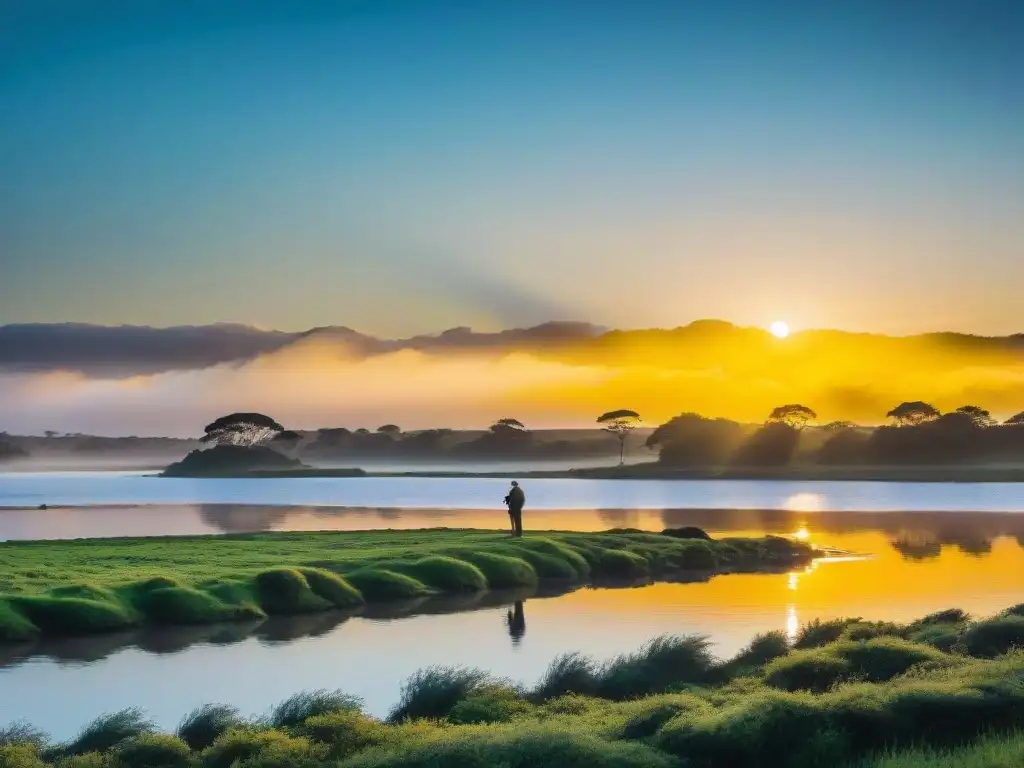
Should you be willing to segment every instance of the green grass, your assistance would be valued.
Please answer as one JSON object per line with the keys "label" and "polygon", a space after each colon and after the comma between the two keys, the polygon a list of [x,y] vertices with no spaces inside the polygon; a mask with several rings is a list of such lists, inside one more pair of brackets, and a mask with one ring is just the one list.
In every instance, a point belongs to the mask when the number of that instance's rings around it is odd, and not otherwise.
{"label": "green grass", "polygon": [[765,567],[773,570],[809,560],[813,553],[807,545],[778,539],[710,541],[681,539],[646,533],[536,533],[516,540],[498,531],[441,530],[327,533],[271,533],[219,536],[0,543],[0,642],[27,640],[39,636],[81,635],[121,630],[141,625],[198,624],[357,608],[366,602],[406,599],[431,594],[468,594],[490,589],[531,588],[543,582],[562,584],[667,579],[682,571]]}
{"label": "green grass", "polygon": [[[903,625],[873,625],[847,620],[837,639],[797,650],[775,633],[758,637],[733,660],[712,660],[702,637],[663,637],[602,666],[576,653],[560,657],[534,690],[523,690],[480,671],[462,668],[430,668],[409,679],[389,720],[381,722],[362,713],[356,700],[340,692],[316,691],[298,694],[255,721],[243,721],[231,707],[206,706],[188,716],[175,736],[156,733],[140,711],[130,710],[99,718],[69,744],[49,746],[38,732],[23,723],[0,731],[0,768],[150,768],[389,768],[393,766],[496,768],[552,765],[589,767],[742,768],[1009,768],[1024,763],[1024,651],[1014,650],[992,658],[987,644],[974,656],[965,642],[953,654],[908,638],[942,624],[964,636],[1014,614],[974,622],[961,615]],[[71,592],[69,599],[113,600],[100,586]],[[153,582],[142,592],[176,588]]]}

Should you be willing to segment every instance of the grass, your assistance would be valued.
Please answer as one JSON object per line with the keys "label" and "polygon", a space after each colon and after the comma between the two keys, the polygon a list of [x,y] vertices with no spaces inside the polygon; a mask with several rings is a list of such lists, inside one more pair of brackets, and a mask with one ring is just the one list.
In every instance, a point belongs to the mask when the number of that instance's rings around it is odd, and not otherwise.
{"label": "grass", "polygon": [[405,599],[424,595],[477,593],[483,590],[534,587],[541,583],[566,584],[617,581],[649,581],[691,571],[778,569],[808,561],[814,554],[808,545],[775,537],[710,541],[641,533],[544,533],[515,540],[498,531],[441,530],[325,533],[269,533],[217,536],[0,543],[0,641],[24,641],[40,636],[84,635],[121,630],[141,625],[199,624],[353,608],[368,602]]}
{"label": "grass", "polygon": [[[845,621],[837,639],[793,649],[777,633],[758,637],[734,659],[715,661],[700,637],[662,637],[603,666],[575,653],[560,657],[533,690],[522,690],[476,669],[431,667],[410,678],[387,722],[362,714],[358,701],[340,692],[312,691],[287,699],[262,718],[246,722],[231,708],[208,705],[188,715],[174,736],[156,733],[140,711],[128,710],[98,719],[67,745],[48,746],[41,734],[23,723],[0,731],[0,765],[4,768],[132,768],[138,766],[173,768],[377,768],[394,766],[521,767],[540,765],[618,767],[733,768],[1010,768],[1024,761],[1024,651],[1012,650],[993,657],[987,644],[973,656],[966,641],[951,653],[914,639],[940,626],[966,636],[1020,614],[1019,605],[994,618],[975,622],[960,614],[903,625],[872,625],[856,620]],[[801,637],[821,636],[820,627],[811,627]]]}

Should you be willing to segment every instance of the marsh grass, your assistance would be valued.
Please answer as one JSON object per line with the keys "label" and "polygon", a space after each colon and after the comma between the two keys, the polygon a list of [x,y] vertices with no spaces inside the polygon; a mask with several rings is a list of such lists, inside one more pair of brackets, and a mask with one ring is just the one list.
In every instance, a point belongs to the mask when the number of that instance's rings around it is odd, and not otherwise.
{"label": "marsh grass", "polygon": [[199,751],[208,747],[221,735],[231,729],[241,727],[244,723],[237,708],[232,706],[213,704],[205,704],[195,709],[183,718],[176,731],[177,735],[193,750]]}
{"label": "marsh grass", "polygon": [[417,718],[445,718],[457,704],[484,685],[493,682],[488,674],[482,670],[451,666],[434,666],[418,671],[408,680],[402,686],[398,703],[388,716],[388,721],[394,723]]}
{"label": "marsh grass", "polygon": [[589,696],[597,695],[599,683],[599,670],[593,659],[577,652],[572,652],[556,656],[531,694],[534,700],[543,701],[570,694]]}
{"label": "marsh grass", "polygon": [[60,753],[66,755],[80,755],[92,752],[103,752],[111,749],[126,739],[155,732],[155,724],[146,717],[142,710],[137,708],[130,708],[100,716],[87,725],[72,741],[60,748]]}
{"label": "marsh grass", "polygon": [[617,657],[602,667],[598,673],[598,695],[604,698],[618,700],[633,698],[663,692],[682,685],[698,684],[707,681],[714,663],[707,638],[699,636],[680,636],[664,635],[653,639],[636,652]]}
{"label": "marsh grass", "polygon": [[39,636],[81,635],[120,630],[144,624],[197,624],[354,608],[366,602],[412,598],[434,593],[467,594],[487,589],[534,586],[541,582],[579,584],[589,580],[648,580],[684,570],[705,569],[726,565],[806,561],[814,554],[809,546],[797,542],[731,539],[727,541],[686,540],[646,533],[567,534],[554,532],[514,539],[496,532],[443,530],[336,533],[272,533],[195,537],[0,543],[0,581],[6,592],[0,595],[0,641],[27,640]]}
{"label": "marsh grass", "polygon": [[267,719],[268,724],[275,728],[289,728],[299,725],[312,717],[348,710],[359,712],[362,706],[362,700],[358,697],[347,694],[339,690],[320,689],[298,693],[279,703],[273,708]]}
{"label": "marsh grass", "polygon": [[119,743],[113,750],[115,766],[129,768],[189,768],[192,764],[192,755],[189,746],[181,739],[174,735],[155,733],[147,733],[130,737]]}

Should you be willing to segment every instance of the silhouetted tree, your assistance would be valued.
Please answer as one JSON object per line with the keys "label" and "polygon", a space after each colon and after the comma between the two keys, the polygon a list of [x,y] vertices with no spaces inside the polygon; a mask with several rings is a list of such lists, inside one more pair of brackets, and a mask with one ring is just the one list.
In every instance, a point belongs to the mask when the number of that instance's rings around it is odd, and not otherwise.
{"label": "silhouetted tree", "polygon": [[916,426],[939,417],[940,411],[933,406],[922,401],[911,401],[902,403],[887,413],[887,417],[894,419],[898,426]]}
{"label": "silhouetted tree", "polygon": [[283,426],[270,417],[259,413],[235,413],[219,418],[205,427],[201,442],[223,445],[255,446],[269,441],[284,431]]}
{"label": "silhouetted tree", "polygon": [[737,423],[726,419],[711,419],[692,412],[680,414],[656,429],[648,437],[646,442],[647,448],[659,448],[659,462],[666,465],[680,467],[721,466],[727,463],[730,457],[743,440],[745,435],[743,427]]}
{"label": "silhouetted tree", "polygon": [[493,423],[490,427],[490,431],[495,434],[504,433],[509,431],[522,433],[528,431],[523,423],[516,419],[512,418],[502,418]]}
{"label": "silhouetted tree", "polygon": [[817,451],[816,458],[817,463],[827,465],[852,465],[861,463],[865,460],[866,448],[869,441],[868,435],[852,426],[844,427],[828,429],[830,435]]}
{"label": "silhouetted tree", "polygon": [[956,409],[955,413],[963,414],[970,418],[975,425],[979,427],[986,427],[993,426],[996,422],[989,411],[981,407],[973,405],[965,405]]}
{"label": "silhouetted tree", "polygon": [[1004,423],[1005,425],[1016,426],[1020,425],[1024,425],[1024,412],[1021,412],[1008,418]]}
{"label": "silhouetted tree", "polygon": [[807,425],[810,421],[817,418],[817,414],[810,408],[801,404],[788,404],[774,408],[767,420],[770,423],[781,423],[789,426],[795,429],[801,429]]}
{"label": "silhouetted tree", "polygon": [[839,432],[846,430],[856,429],[858,425],[851,421],[845,420],[840,420],[827,423],[820,428],[824,431],[832,433]]}
{"label": "silhouetted tree", "polygon": [[59,433],[57,431],[51,430],[46,430],[44,433],[45,437],[49,439],[55,438]]}
{"label": "silhouetted tree", "polygon": [[782,421],[769,421],[746,440],[733,457],[733,463],[738,466],[748,467],[785,466],[790,462],[799,442],[800,430]]}
{"label": "silhouetted tree", "polygon": [[624,447],[627,436],[639,425],[640,415],[634,411],[623,409],[603,413],[596,421],[601,424],[603,430],[616,436],[620,445],[620,465],[624,464]]}
{"label": "silhouetted tree", "polygon": [[377,428],[377,433],[388,435],[390,437],[397,437],[401,436],[402,432],[401,428],[397,425],[393,424],[386,424]]}
{"label": "silhouetted tree", "polygon": [[355,430],[354,434],[360,436],[366,436],[371,434],[367,428],[359,428]]}
{"label": "silhouetted tree", "polygon": [[295,449],[302,440],[302,435],[296,431],[290,430],[283,430],[273,437],[270,441],[275,447],[279,447],[289,451]]}

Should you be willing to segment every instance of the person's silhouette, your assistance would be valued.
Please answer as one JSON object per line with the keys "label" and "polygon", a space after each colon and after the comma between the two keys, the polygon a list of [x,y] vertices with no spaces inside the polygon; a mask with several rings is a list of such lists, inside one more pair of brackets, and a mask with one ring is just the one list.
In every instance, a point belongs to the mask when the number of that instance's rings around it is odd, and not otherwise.
{"label": "person's silhouette", "polygon": [[524,608],[524,602],[520,600],[514,603],[513,609],[509,610],[507,614],[506,621],[513,644],[517,645],[525,634],[526,630]]}
{"label": "person's silhouette", "polygon": [[508,507],[512,531],[511,532],[513,536],[521,537],[523,533],[522,520],[522,513],[525,502],[525,493],[519,486],[518,481],[512,481],[510,490],[503,501]]}

